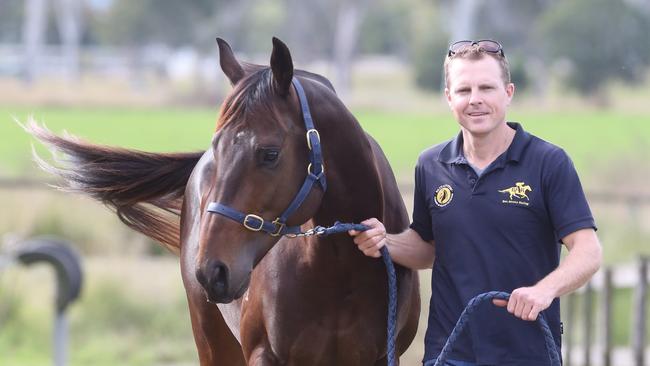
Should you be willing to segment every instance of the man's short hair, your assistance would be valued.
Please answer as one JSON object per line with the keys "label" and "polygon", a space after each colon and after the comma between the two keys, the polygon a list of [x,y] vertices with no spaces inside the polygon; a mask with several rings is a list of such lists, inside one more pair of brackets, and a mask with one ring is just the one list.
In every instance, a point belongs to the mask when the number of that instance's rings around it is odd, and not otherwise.
{"label": "man's short hair", "polygon": [[463,48],[450,55],[445,58],[444,65],[445,87],[449,87],[449,66],[452,61],[458,59],[463,59],[475,61],[483,59],[485,57],[492,57],[497,61],[500,67],[503,81],[505,86],[511,82],[509,62],[505,56],[498,53],[488,52],[482,49],[477,43]]}

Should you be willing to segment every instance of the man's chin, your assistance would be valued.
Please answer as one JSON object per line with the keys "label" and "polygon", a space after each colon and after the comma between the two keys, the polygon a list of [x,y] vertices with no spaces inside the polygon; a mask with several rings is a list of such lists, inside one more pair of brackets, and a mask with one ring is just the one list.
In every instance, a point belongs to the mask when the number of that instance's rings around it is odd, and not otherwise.
{"label": "man's chin", "polygon": [[485,118],[475,118],[467,119],[461,124],[465,130],[476,136],[482,136],[487,135],[494,131],[498,129],[500,123],[496,123],[491,119],[486,116]]}

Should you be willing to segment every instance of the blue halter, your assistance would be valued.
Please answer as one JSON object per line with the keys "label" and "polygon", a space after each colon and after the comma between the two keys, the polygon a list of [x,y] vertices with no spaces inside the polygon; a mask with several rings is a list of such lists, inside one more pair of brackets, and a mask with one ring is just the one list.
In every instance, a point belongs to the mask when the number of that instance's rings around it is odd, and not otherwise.
{"label": "blue halter", "polygon": [[268,221],[261,217],[251,213],[245,214],[235,209],[217,202],[212,202],[208,205],[207,212],[216,213],[222,215],[242,224],[243,226],[252,231],[263,231],[273,236],[279,236],[289,234],[297,234],[301,232],[300,226],[286,226],[287,219],[297,210],[307,197],[315,183],[319,183],[323,191],[326,192],[326,181],[319,134],[314,125],[304,90],[297,78],[293,78],[292,82],[297,93],[302,112],[304,122],[306,129],[306,137],[309,150],[309,158],[310,162],[307,168],[307,176],[302,186],[293,200],[288,207],[282,214],[272,221]]}

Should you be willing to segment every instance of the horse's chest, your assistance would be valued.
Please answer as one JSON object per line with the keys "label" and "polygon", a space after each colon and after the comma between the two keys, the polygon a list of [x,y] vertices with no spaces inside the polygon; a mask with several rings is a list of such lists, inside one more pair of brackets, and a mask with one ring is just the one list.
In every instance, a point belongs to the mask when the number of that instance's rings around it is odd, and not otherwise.
{"label": "horse's chest", "polygon": [[333,365],[356,366],[373,364],[376,360],[381,341],[375,336],[381,332],[376,329],[373,335],[373,324],[366,324],[367,317],[347,313],[339,314],[332,313],[319,316],[315,314],[310,321],[300,324],[280,326],[275,327],[266,334],[269,347],[275,357],[280,360],[279,364],[294,365]]}
{"label": "horse's chest", "polygon": [[[264,326],[250,332],[257,340],[246,349],[267,348],[282,365],[366,365],[374,363],[385,342],[385,303],[385,289],[382,281],[372,281],[359,278],[331,278],[325,281],[312,280],[306,274],[283,279],[281,284],[260,289],[263,293],[260,303],[245,310],[253,318],[262,318]],[[247,342],[247,331],[242,330],[242,342]],[[252,312],[258,312],[257,316],[252,316]]]}

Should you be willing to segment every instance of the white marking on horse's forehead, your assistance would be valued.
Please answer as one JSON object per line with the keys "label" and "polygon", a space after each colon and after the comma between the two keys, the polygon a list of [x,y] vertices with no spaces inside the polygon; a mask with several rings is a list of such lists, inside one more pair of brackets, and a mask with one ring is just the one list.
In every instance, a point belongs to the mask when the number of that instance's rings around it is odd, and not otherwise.
{"label": "white marking on horse's forehead", "polygon": [[242,131],[238,132],[235,136],[235,138],[242,138],[246,135],[246,131]]}

